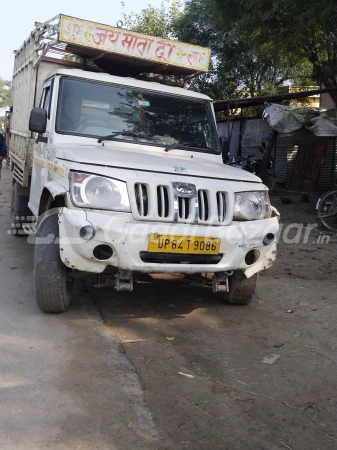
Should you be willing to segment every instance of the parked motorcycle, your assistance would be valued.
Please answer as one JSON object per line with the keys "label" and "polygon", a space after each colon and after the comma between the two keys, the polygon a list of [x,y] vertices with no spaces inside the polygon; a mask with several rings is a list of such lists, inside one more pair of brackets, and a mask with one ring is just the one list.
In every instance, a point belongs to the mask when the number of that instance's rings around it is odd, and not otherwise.
{"label": "parked motorcycle", "polygon": [[272,173],[274,165],[274,161],[271,155],[269,156],[267,164],[267,176],[265,177],[262,176],[262,167],[263,159],[265,152],[265,146],[263,142],[261,147],[259,149],[263,157],[259,159],[257,154],[255,153],[250,154],[244,157],[234,158],[229,152],[228,156],[228,160],[227,164],[231,165],[233,167],[240,168],[256,175],[261,178],[264,183],[268,188],[271,192],[275,187],[276,181]]}

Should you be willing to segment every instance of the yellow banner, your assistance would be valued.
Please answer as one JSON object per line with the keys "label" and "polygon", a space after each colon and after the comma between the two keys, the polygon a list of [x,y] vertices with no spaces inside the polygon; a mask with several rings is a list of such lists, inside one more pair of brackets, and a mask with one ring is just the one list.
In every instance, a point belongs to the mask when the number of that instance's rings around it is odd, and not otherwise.
{"label": "yellow banner", "polygon": [[209,67],[211,53],[211,49],[166,39],[158,38],[134,32],[119,28],[61,15],[59,37],[60,41],[67,43],[94,48],[106,52],[124,55],[148,61],[153,61],[164,64],[192,69],[196,71],[207,72]]}

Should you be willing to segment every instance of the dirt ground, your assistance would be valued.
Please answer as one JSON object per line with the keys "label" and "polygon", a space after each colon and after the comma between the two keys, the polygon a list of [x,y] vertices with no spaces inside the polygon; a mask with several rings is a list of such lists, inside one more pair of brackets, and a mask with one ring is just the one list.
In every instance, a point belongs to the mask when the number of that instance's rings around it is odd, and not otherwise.
{"label": "dirt ground", "polygon": [[[122,349],[137,370],[143,385],[146,403],[153,416],[161,437],[159,449],[241,449],[268,449],[319,450],[337,448],[337,392],[336,361],[337,339],[336,322],[337,312],[336,297],[337,285],[336,236],[319,229],[310,230],[309,224],[315,224],[315,198],[309,203],[302,203],[298,197],[289,195],[293,203],[283,205],[278,197],[286,196],[284,192],[273,195],[272,202],[281,212],[284,235],[280,238],[278,260],[272,269],[261,274],[255,300],[247,307],[227,306],[206,288],[190,286],[186,280],[144,280],[136,285],[133,293],[115,293],[105,290],[94,291],[92,297],[104,320],[121,341],[142,339],[146,342],[122,344]],[[299,244],[290,243],[296,236],[301,228],[285,229],[292,222],[304,225]],[[281,357],[271,366],[260,361],[269,354],[277,354]],[[302,243],[307,231],[307,243]],[[187,377],[178,372],[194,376]]]}
{"label": "dirt ground", "polygon": [[[111,290],[86,290],[80,282],[74,293],[73,305],[65,314],[46,316],[37,310],[32,289],[32,246],[7,234],[9,223],[10,179],[0,201],[1,247],[0,294],[0,386],[1,390],[0,433],[0,450],[52,449],[125,450],[137,449],[170,450],[190,449],[195,450],[277,450],[337,450],[337,391],[336,270],[337,236],[309,226],[315,222],[314,197],[311,203],[301,203],[298,197],[276,192],[271,202],[281,211],[283,227],[277,262],[271,269],[261,274],[256,297],[248,307],[227,306],[205,287],[190,286],[187,279],[164,279],[143,277],[132,293],[116,293]],[[261,359],[270,354],[281,355],[273,365],[262,364]],[[281,205],[281,196],[292,198],[292,204]],[[286,229],[294,221],[304,228]],[[144,342],[125,343],[137,339]]]}

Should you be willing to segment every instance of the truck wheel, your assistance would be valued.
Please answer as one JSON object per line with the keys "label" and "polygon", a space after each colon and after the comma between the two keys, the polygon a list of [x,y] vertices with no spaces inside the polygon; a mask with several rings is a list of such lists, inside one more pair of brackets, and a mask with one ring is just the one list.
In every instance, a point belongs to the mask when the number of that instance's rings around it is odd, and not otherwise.
{"label": "truck wheel", "polygon": [[61,260],[58,240],[59,236],[58,214],[53,214],[44,218],[40,224],[36,236],[34,263],[34,283],[36,299],[38,305],[41,311],[47,313],[57,313],[66,311],[70,304],[67,292],[67,268]]}
{"label": "truck wheel", "polygon": [[248,305],[252,300],[254,296],[256,288],[258,277],[258,273],[249,278],[246,277],[243,271],[238,270],[234,271],[233,275],[229,277],[229,292],[224,293],[224,299],[228,304],[243,305]]}
{"label": "truck wheel", "polygon": [[27,192],[28,190],[27,188],[23,188],[16,180],[12,188],[11,209],[10,215],[11,227],[11,231],[13,236],[25,236],[26,234],[23,229],[23,225],[31,222],[31,218],[32,214],[28,206],[29,196]]}

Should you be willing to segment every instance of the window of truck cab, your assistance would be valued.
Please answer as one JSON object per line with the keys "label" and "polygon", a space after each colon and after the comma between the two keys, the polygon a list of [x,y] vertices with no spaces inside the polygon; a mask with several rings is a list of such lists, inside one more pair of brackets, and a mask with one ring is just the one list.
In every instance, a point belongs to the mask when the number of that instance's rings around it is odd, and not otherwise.
{"label": "window of truck cab", "polygon": [[133,142],[139,144],[158,146],[165,146],[179,144],[184,146],[184,150],[189,150],[220,154],[215,121],[210,101],[137,88],[63,76],[60,80],[57,114],[55,128],[56,132],[60,134],[97,138],[108,136],[117,132],[130,132],[138,136],[127,136],[117,135],[113,140]]}

